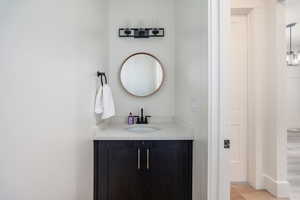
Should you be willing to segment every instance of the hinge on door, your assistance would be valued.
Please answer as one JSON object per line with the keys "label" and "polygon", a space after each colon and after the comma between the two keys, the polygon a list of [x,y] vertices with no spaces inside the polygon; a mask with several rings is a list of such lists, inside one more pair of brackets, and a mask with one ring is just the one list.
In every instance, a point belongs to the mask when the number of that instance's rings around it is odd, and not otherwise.
{"label": "hinge on door", "polygon": [[226,139],[228,140],[224,140],[224,149],[230,149],[230,140]]}

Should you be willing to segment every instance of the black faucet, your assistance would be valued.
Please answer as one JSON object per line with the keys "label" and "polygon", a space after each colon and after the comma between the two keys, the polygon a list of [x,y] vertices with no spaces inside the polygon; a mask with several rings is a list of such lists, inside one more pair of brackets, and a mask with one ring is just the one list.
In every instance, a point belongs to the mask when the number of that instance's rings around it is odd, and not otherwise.
{"label": "black faucet", "polygon": [[137,119],[137,124],[146,124],[150,123],[148,122],[148,118],[152,117],[148,115],[144,117],[144,110],[145,109],[141,108],[141,116],[138,116]]}

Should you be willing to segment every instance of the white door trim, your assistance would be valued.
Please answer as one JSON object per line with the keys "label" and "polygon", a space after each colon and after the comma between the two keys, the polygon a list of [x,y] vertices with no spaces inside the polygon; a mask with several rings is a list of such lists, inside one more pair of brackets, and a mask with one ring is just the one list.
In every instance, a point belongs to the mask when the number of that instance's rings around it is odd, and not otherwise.
{"label": "white door trim", "polygon": [[[208,0],[208,11],[208,46],[209,80],[209,104],[208,147],[208,200],[230,200],[230,184],[230,178],[229,173],[223,173],[227,170],[225,166],[229,166],[229,151],[225,151],[223,145],[226,138],[222,129],[221,122],[223,122],[222,101],[222,87],[221,83],[223,78],[222,75],[222,70],[225,69],[229,62],[229,57],[227,49],[230,35],[230,1],[226,0]],[[228,161],[228,164],[224,163]]]}

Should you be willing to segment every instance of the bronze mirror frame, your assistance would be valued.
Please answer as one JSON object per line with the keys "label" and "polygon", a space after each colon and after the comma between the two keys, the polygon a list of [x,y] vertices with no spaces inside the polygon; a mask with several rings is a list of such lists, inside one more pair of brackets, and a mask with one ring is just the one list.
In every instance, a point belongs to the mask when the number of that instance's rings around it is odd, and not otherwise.
{"label": "bronze mirror frame", "polygon": [[[119,70],[119,80],[122,87],[126,92],[127,93],[135,97],[139,97],[142,98],[151,96],[158,92],[162,87],[164,83],[165,79],[165,72],[164,67],[162,63],[157,57],[152,54],[145,52],[139,52],[130,55],[123,61]],[[149,94],[144,96],[139,96],[128,91],[123,84],[121,78],[121,72],[125,63],[131,58],[137,55],[145,55],[149,56],[153,58],[160,64],[162,72],[162,80],[159,87],[155,90]]]}

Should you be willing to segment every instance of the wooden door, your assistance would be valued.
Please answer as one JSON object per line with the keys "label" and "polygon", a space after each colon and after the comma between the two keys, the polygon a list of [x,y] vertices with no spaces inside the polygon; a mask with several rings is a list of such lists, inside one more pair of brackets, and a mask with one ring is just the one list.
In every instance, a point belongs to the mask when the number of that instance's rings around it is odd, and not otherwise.
{"label": "wooden door", "polygon": [[225,122],[226,131],[230,132],[231,140],[231,181],[236,182],[247,182],[247,42],[248,38],[247,33],[247,16],[243,15],[233,15],[231,19],[231,63],[227,72],[228,76],[226,92],[226,101],[227,103],[225,111],[227,116]]}

